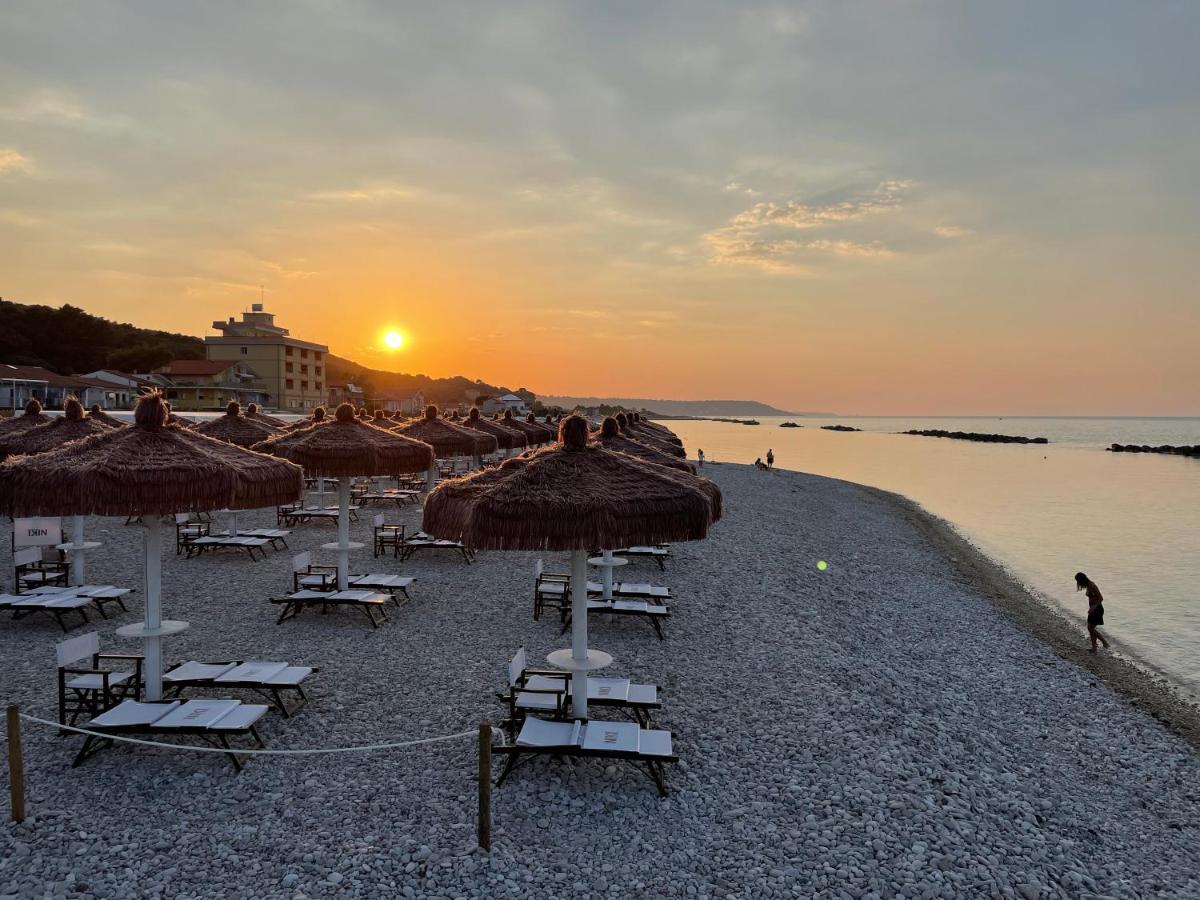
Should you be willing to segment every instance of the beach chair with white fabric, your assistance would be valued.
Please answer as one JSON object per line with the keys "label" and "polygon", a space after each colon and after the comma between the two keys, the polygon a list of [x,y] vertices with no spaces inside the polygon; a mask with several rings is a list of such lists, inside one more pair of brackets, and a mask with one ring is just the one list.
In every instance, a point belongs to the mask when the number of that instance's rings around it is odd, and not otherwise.
{"label": "beach chair with white fabric", "polygon": [[422,531],[418,531],[403,538],[400,549],[400,558],[403,562],[408,559],[418,551],[439,550],[449,550],[457,553],[469,564],[475,560],[475,554],[460,541],[436,538]]}
{"label": "beach chair with white fabric", "polygon": [[28,597],[51,596],[59,598],[76,597],[86,598],[96,609],[104,619],[108,619],[106,604],[117,604],[122,611],[128,611],[123,598],[133,590],[112,585],[99,585],[87,584],[66,587],[59,586],[38,588],[28,592]]}
{"label": "beach chair with white fabric", "polygon": [[14,550],[12,556],[14,593],[19,594],[38,587],[49,586],[67,586],[70,571],[69,563],[61,559],[48,560],[43,557],[43,547],[32,546]]}
{"label": "beach chair with white fabric", "polygon": [[[621,617],[631,617],[643,619],[651,625],[660,641],[666,638],[662,627],[670,616],[670,611],[668,605],[640,599],[625,599],[616,596],[612,600],[592,599],[587,600],[588,616],[605,614]],[[567,609],[564,615],[561,633],[565,633],[571,626],[571,610]]]}
{"label": "beach chair with white fabric", "polygon": [[[509,722],[514,731],[527,714],[537,713],[563,719],[570,708],[571,688],[570,673],[562,670],[528,668],[525,650],[522,646],[508,665],[508,691],[504,696],[510,706]],[[589,707],[610,707],[630,715],[644,727],[648,727],[651,720],[651,712],[661,708],[656,685],[632,683],[628,678],[589,676],[587,683]]]}
{"label": "beach chair with white fabric", "polygon": [[388,595],[377,591],[355,589],[326,591],[303,589],[278,598],[269,598],[272,604],[282,605],[283,609],[277,619],[277,625],[297,617],[302,610],[308,607],[319,607],[322,613],[328,613],[331,608],[346,607],[361,610],[370,622],[373,628],[378,628],[380,623],[388,620],[384,606],[392,598]]}
{"label": "beach chair with white fabric", "polygon": [[668,794],[663,765],[679,761],[673,750],[673,734],[668,731],[641,728],[636,722],[619,722],[602,720],[578,721],[551,721],[531,715],[525,718],[515,742],[494,748],[492,753],[508,757],[496,784],[502,784],[522,759],[544,756],[560,758],[596,758],[633,762],[650,777],[663,798]]}
{"label": "beach chair with white fabric", "polygon": [[110,736],[134,735],[155,740],[170,736],[185,735],[195,736],[224,750],[236,769],[240,771],[244,764],[230,741],[231,737],[250,736],[260,749],[265,745],[255,725],[269,710],[268,705],[246,704],[230,699],[193,699],[185,702],[178,700],[151,702],[127,700],[91,719],[83,727],[102,735],[88,734],[72,765],[78,766],[101,750],[116,743]]}
{"label": "beach chair with white fabric", "polygon": [[[126,699],[138,699],[140,695],[143,657],[135,654],[101,653],[99,636],[95,631],[60,642],[56,645],[58,712],[58,722],[65,725],[74,725],[80,715],[96,716]],[[105,667],[104,663],[118,663],[123,668],[116,670]]]}
{"label": "beach chair with white fabric", "polygon": [[[89,623],[87,609],[93,605],[91,599],[73,594],[45,593],[32,593],[28,594],[0,594],[0,611],[13,612],[12,619],[16,620],[24,618],[35,613],[42,613],[53,618],[65,634],[73,627]],[[69,613],[76,613],[80,620],[73,626],[68,626],[67,617]]]}
{"label": "beach chair with white fabric", "polygon": [[[198,688],[210,693],[218,689],[249,690],[269,701],[285,718],[289,717],[308,701],[302,685],[318,670],[312,667],[290,665],[286,662],[248,661],[202,662],[191,660],[174,667],[163,675],[165,698],[170,699],[182,695],[185,690]],[[284,694],[295,694],[299,701],[289,709]]]}
{"label": "beach chair with white fabric", "polygon": [[649,546],[634,546],[613,550],[612,555],[631,560],[642,559],[652,560],[658,564],[660,570],[664,570],[666,561],[672,558],[672,553],[670,547],[665,544]]}

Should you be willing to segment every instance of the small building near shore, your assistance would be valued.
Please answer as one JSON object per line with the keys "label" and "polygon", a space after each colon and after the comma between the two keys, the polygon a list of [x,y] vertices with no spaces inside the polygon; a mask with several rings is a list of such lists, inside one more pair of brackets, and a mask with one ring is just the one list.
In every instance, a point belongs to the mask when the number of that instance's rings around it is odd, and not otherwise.
{"label": "small building near shore", "polygon": [[268,393],[263,382],[246,363],[224,360],[176,360],[155,370],[152,374],[164,380],[163,389],[174,410],[187,411],[222,411],[230,401],[238,401],[243,407],[252,402],[265,406],[268,401]]}

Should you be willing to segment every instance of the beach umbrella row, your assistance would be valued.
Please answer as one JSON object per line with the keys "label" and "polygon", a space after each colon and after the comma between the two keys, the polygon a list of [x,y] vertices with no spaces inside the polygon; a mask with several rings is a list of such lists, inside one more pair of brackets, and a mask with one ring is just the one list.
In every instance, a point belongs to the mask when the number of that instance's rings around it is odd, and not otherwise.
{"label": "beach umbrella row", "polygon": [[143,638],[145,648],[147,700],[162,699],[161,638],[185,630],[187,623],[162,618],[161,586],[162,516],[178,512],[257,508],[290,502],[303,494],[303,470],[287,461],[252,452],[167,423],[168,407],[160,393],[150,393],[137,400],[133,426],[96,433],[39,455],[19,457],[0,463],[0,512],[11,516],[38,515],[89,515],[133,517],[143,519],[145,621],[118,629],[119,636]]}
{"label": "beach umbrella row", "polygon": [[7,434],[31,428],[50,422],[53,418],[43,413],[41,404],[37,399],[28,401],[21,415],[0,420],[0,434]]}

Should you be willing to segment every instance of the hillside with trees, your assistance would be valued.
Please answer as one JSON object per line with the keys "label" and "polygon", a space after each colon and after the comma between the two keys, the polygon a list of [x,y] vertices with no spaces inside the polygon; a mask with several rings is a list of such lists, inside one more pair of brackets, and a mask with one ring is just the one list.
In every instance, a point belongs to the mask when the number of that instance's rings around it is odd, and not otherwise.
{"label": "hillside with trees", "polygon": [[[508,388],[461,376],[435,378],[421,374],[408,374],[371,369],[349,360],[330,354],[327,358],[326,366],[328,384],[352,383],[363,388],[365,397],[377,397],[390,394],[402,396],[412,396],[419,392],[424,395],[426,402],[442,405],[462,403],[465,398],[484,399],[510,393]],[[532,394],[526,393],[531,400]]]}
{"label": "hillside with trees", "polygon": [[103,368],[111,368],[132,372],[145,372],[177,358],[204,358],[203,341],[192,336],[140,328],[128,323],[118,323],[92,315],[75,306],[65,305],[57,309],[49,306],[20,304],[0,299],[0,363],[41,366],[61,374],[80,374]]}

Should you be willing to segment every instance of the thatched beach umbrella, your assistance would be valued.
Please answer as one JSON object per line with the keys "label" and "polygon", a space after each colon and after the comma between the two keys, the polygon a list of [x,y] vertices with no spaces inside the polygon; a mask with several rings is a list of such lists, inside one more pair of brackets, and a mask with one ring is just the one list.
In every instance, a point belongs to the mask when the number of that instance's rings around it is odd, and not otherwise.
{"label": "thatched beach umbrella", "polygon": [[502,427],[515,429],[520,431],[526,436],[529,446],[534,446],[544,444],[553,440],[553,436],[546,428],[520,419],[514,416],[511,410],[506,409],[498,422]]}
{"label": "thatched beach umbrella", "polygon": [[528,446],[528,440],[524,433],[518,429],[505,427],[497,422],[487,420],[482,418],[477,407],[472,407],[462,426],[491,435],[496,438],[499,449],[507,452],[522,449]]}
{"label": "thatched beach umbrella", "polygon": [[[422,419],[392,427],[393,432],[431,445],[437,457],[469,456],[475,457],[497,450],[497,440],[493,435],[456,425],[439,417],[437,405],[428,405]],[[436,465],[431,464],[427,473],[427,487],[431,490],[437,479]]]}
{"label": "thatched beach umbrella", "polygon": [[284,425],[284,431],[298,431],[312,426],[313,425],[326,423],[332,420],[327,416],[325,408],[320,406],[313,410],[311,417],[301,419],[295,422]]}
{"label": "thatched beach umbrella", "polygon": [[349,551],[363,546],[349,542],[349,506],[352,477],[394,476],[425,471],[434,463],[434,449],[427,444],[356,419],[352,406],[346,402],[338,407],[333,423],[286,434],[256,445],[255,450],[281,457],[302,466],[307,475],[337,478],[339,507],[338,526],[338,542],[323,548],[338,550],[338,589],[346,590],[349,565]]}
{"label": "thatched beach umbrella", "polygon": [[682,440],[668,427],[646,419],[639,412],[632,412],[627,416],[632,427],[674,444],[682,446]]}
{"label": "thatched beach umbrella", "polygon": [[302,470],[290,463],[245,450],[166,424],[166,405],[158,393],[139,398],[132,427],[112,429],[67,444],[56,450],[0,463],[0,513],[15,516],[89,515],[143,517],[145,528],[145,622],[118,629],[120,636],[144,638],[145,644],[147,699],[161,700],[162,682],[161,637],[184,630],[188,624],[162,619],[161,598],[162,516],[181,511],[202,511],[222,508],[247,509],[290,502],[303,492]]}
{"label": "thatched beach umbrella", "polygon": [[526,423],[540,429],[546,438],[546,442],[551,442],[557,439],[557,430],[551,426],[538,423],[536,415],[530,411],[526,417]]}
{"label": "thatched beach umbrella", "polygon": [[561,424],[559,444],[505,461],[501,466],[442,483],[426,499],[422,528],[436,537],[461,541],[469,547],[482,549],[571,551],[572,648],[552,655],[552,661],[571,671],[574,714],[580,718],[587,718],[586,671],[607,665],[611,657],[587,648],[587,550],[594,548],[701,539],[720,515],[703,491],[687,485],[663,469],[588,443],[587,421],[572,415]]}
{"label": "thatched beach umbrella", "polygon": [[629,438],[670,456],[682,459],[686,459],[686,452],[681,444],[672,442],[662,438],[659,433],[633,424],[632,418],[619,413],[616,418],[617,423],[623,435]]}
{"label": "thatched beach umbrella", "polygon": [[240,404],[236,401],[231,401],[227,406],[225,414],[195,426],[194,430],[199,433],[241,447],[249,447],[271,437],[277,433],[275,428],[248,418],[240,414]]}
{"label": "thatched beach umbrella", "polygon": [[[69,398],[65,404],[63,417],[51,417],[45,424],[27,429],[14,431],[0,437],[0,459],[21,454],[32,455],[56,449],[72,441],[112,429],[89,416],[84,416],[82,407],[77,399]],[[96,542],[89,543],[84,540],[84,516],[75,515],[72,522],[72,541],[60,547],[71,552],[71,580],[74,585],[84,584],[84,561],[86,551],[102,546]]]}
{"label": "thatched beach umbrella", "polygon": [[286,427],[286,422],[262,412],[257,403],[252,402],[248,404],[245,413],[245,418],[254,421],[267,425],[274,429],[280,429]]}
{"label": "thatched beach umbrella", "polygon": [[5,419],[0,419],[0,434],[8,434],[24,430],[48,423],[53,418],[42,412],[42,405],[37,399],[31,399],[26,405],[22,414]]}
{"label": "thatched beach umbrella", "polygon": [[658,449],[648,444],[623,435],[615,417],[607,417],[603,420],[600,430],[592,435],[592,438],[606,448],[694,475],[696,470],[691,464],[666,451]]}
{"label": "thatched beach umbrella", "polygon": [[107,426],[116,428],[125,427],[128,423],[109,414],[98,404],[93,404],[88,411],[89,418]]}

